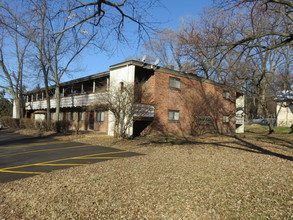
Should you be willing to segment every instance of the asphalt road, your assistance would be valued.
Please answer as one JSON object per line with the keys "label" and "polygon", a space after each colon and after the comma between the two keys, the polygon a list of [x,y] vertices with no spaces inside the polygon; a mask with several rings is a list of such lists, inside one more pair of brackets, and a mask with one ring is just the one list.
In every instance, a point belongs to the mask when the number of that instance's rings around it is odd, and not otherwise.
{"label": "asphalt road", "polygon": [[12,181],[19,179],[42,174],[58,169],[63,169],[75,166],[79,166],[103,161],[113,159],[117,159],[125,157],[136,156],[140,154],[118,149],[100,146],[81,143],[57,140],[51,137],[35,137],[17,134],[6,130],[0,130],[0,183]]}

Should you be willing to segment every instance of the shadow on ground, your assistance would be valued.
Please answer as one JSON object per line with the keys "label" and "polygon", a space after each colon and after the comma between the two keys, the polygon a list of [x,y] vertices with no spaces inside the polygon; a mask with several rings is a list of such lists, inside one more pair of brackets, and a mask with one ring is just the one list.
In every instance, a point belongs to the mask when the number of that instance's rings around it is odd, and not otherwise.
{"label": "shadow on ground", "polygon": [[[140,146],[151,144],[157,144],[162,145],[166,144],[177,145],[190,145],[201,146],[210,145],[218,147],[230,148],[253,153],[267,155],[277,157],[289,161],[293,161],[292,153],[291,149],[293,149],[293,142],[279,138],[266,135],[258,135],[252,138],[251,137],[247,138],[235,135],[233,136],[224,135],[220,135],[213,141],[205,141],[195,140],[184,137],[185,138],[179,137],[161,137],[154,140],[147,142],[139,144]],[[278,146],[274,148],[268,148],[267,145],[272,144]],[[279,151],[285,152],[281,154]],[[223,139],[223,142],[218,140]],[[208,140],[209,136],[205,139]]]}

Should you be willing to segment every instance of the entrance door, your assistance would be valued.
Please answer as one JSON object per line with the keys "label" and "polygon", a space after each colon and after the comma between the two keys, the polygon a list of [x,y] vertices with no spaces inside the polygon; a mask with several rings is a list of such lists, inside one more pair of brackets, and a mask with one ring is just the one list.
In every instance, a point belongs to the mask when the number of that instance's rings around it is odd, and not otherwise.
{"label": "entrance door", "polygon": [[151,121],[134,121],[133,126],[133,137],[135,137],[140,136],[142,131],[146,128],[147,128],[147,126],[151,124]]}
{"label": "entrance door", "polygon": [[94,130],[94,128],[95,116],[94,111],[91,111],[89,115],[89,129]]}

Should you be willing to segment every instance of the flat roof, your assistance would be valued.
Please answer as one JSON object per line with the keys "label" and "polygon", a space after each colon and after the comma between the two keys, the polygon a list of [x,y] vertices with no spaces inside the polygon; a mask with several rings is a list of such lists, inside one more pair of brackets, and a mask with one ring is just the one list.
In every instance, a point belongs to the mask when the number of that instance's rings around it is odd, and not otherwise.
{"label": "flat roof", "polygon": [[241,90],[236,89],[224,84],[216,82],[212,80],[201,77],[194,73],[187,73],[171,69],[162,67],[136,60],[128,60],[130,61],[126,61],[116,64],[112,65],[108,68],[111,70],[119,68],[130,65],[133,65],[141,67],[148,69],[154,69],[154,71],[160,72],[176,76],[181,77],[187,78],[189,79],[193,79],[198,81],[207,83],[215,85],[226,89],[233,90],[239,93],[243,94]]}
{"label": "flat roof", "polygon": [[[215,85],[223,88],[229,90],[233,90],[241,94],[243,92],[239,90],[231,87],[227,85],[210,80],[203,77],[201,77],[193,73],[188,73],[182,72],[175,70],[158,66],[153,64],[151,64],[136,60],[130,60],[122,62],[110,66],[108,71],[91,75],[85,77],[79,78],[61,83],[60,86],[64,86],[77,83],[100,78],[107,76],[109,76],[111,70],[112,70],[124,67],[130,65],[132,65],[156,71],[180,77],[197,80],[198,81],[207,83]],[[25,93],[27,93],[39,91],[40,90],[33,90],[31,91]],[[53,85],[49,88],[54,88],[55,86]],[[44,91],[44,88],[39,89]]]}
{"label": "flat roof", "polygon": [[[90,80],[97,79],[104,77],[109,76],[110,72],[111,71],[105,71],[107,72],[96,73],[98,74],[90,75],[85,77],[79,78],[72,80],[61,83],[60,82],[60,86],[64,86],[73,84],[82,82]],[[43,87],[39,89],[35,89],[24,93],[24,94],[29,93],[36,92],[41,90],[45,90],[45,88]],[[55,85],[53,85],[49,87],[50,89],[55,87]]]}

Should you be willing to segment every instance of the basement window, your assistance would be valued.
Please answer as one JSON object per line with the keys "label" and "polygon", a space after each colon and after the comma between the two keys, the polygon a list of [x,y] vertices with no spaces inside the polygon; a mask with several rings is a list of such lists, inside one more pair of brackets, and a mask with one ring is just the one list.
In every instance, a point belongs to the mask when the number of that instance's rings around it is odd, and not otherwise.
{"label": "basement window", "polygon": [[104,111],[98,111],[96,114],[96,121],[99,122],[104,122]]}
{"label": "basement window", "polygon": [[169,110],[168,113],[168,120],[171,121],[175,122],[179,121],[179,111],[175,110]]}
{"label": "basement window", "polygon": [[169,80],[169,85],[171,89],[176,89],[180,90],[180,79],[172,77],[170,77]]}
{"label": "basement window", "polygon": [[207,125],[211,124],[211,120],[210,116],[197,116],[196,119],[198,124],[203,125]]}

